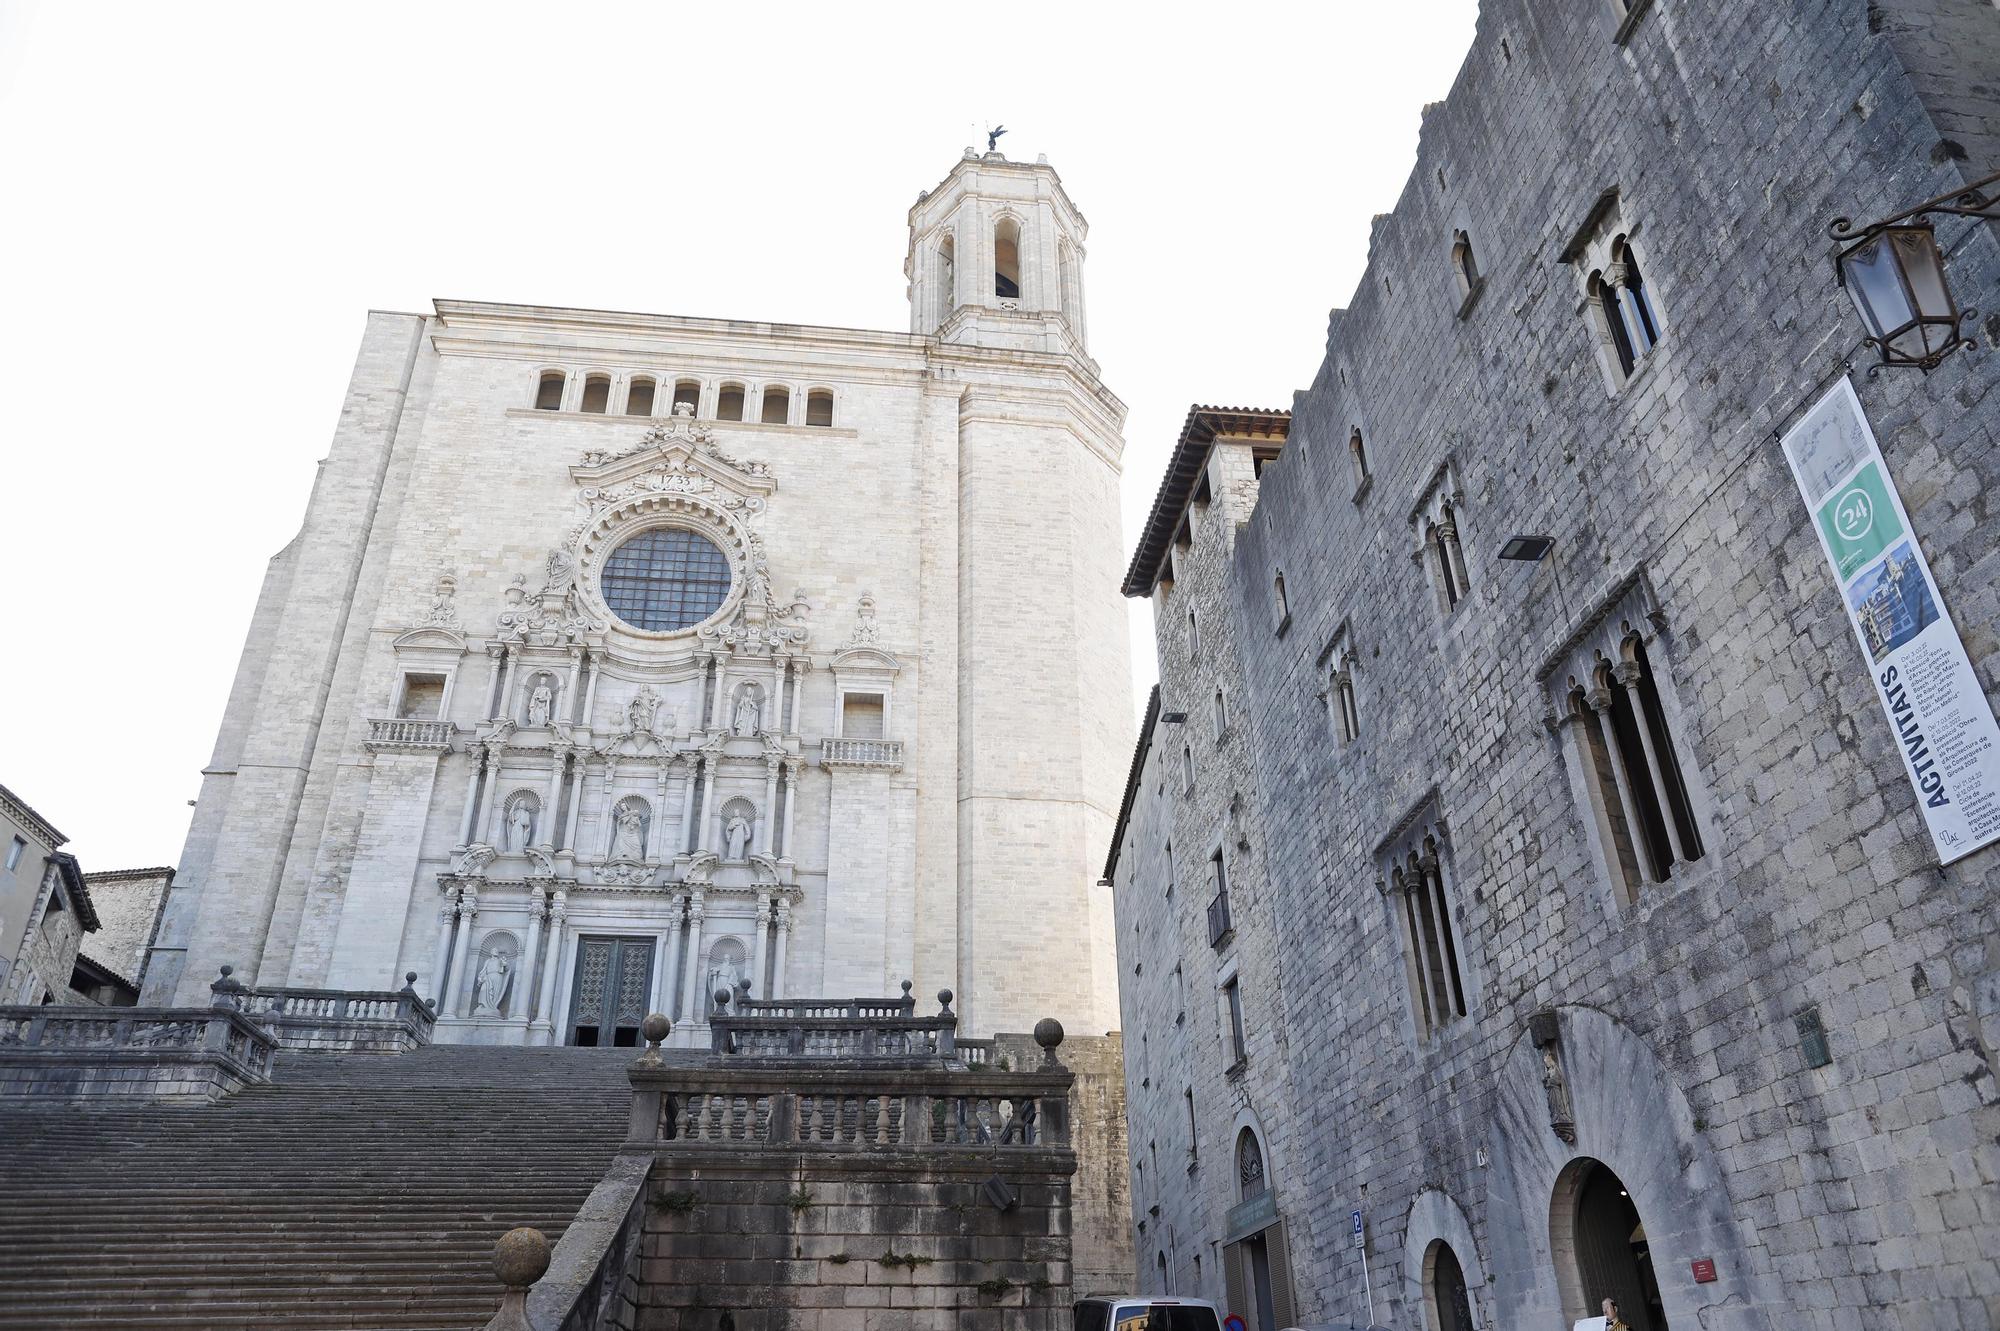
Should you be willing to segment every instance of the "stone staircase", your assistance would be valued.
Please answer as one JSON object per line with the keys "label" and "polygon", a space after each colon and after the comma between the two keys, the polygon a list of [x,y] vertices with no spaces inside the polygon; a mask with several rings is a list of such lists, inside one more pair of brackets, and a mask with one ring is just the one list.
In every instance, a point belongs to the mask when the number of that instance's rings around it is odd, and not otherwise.
{"label": "stone staircase", "polygon": [[494,1241],[508,1228],[529,1224],[556,1240],[611,1161],[624,1136],[633,1096],[624,1071],[636,1051],[628,1049],[491,1049],[431,1046],[401,1055],[281,1054],[271,1081],[213,1105],[20,1101],[0,1104],[0,1328],[388,1329],[482,1327],[498,1306],[501,1288],[490,1270]]}

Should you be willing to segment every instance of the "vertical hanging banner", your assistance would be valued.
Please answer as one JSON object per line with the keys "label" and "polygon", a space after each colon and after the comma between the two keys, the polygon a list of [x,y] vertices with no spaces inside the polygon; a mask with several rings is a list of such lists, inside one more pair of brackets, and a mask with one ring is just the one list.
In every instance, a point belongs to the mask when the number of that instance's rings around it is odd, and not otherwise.
{"label": "vertical hanging banner", "polygon": [[2000,730],[1907,518],[1853,385],[1843,377],[1782,439],[1783,450],[1810,513],[1913,783],[1941,864],[1957,860],[2000,838]]}

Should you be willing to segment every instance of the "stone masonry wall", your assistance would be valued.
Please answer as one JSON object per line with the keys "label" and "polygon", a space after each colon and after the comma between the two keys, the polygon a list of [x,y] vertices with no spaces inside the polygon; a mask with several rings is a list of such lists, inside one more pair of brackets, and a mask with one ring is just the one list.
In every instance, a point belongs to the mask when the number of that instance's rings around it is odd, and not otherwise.
{"label": "stone masonry wall", "polygon": [[[913,1153],[901,1158],[872,1153],[850,1160],[777,1154],[762,1160],[659,1161],[651,1176],[646,1229],[640,1252],[640,1331],[1021,1331],[1066,1325],[1070,1300],[1069,1177],[1020,1169],[992,1156],[946,1165]],[[989,1177],[1004,1177],[1020,1200],[1005,1213],[988,1203],[983,1190]]]}
{"label": "stone masonry wall", "polygon": [[[1554,1325],[1580,1314],[1584,1293],[1551,1235],[1576,1159],[1604,1159],[1632,1189],[1673,1326],[1986,1327],[2000,1316],[2000,1100],[1993,1076],[2000,852],[1938,868],[1894,743],[1775,437],[1848,366],[1988,694],[2000,669],[2000,549],[1987,498],[2000,478],[1991,348],[1957,356],[1936,374],[1863,376],[1859,325],[1835,281],[1824,227],[1833,216],[1879,217],[1948,188],[1958,177],[1902,64],[1860,0],[1716,6],[1657,0],[1616,44],[1597,4],[1493,0],[1449,100],[1428,113],[1417,166],[1394,212],[1377,222],[1368,274],[1330,326],[1328,353],[1236,547],[1232,581],[1278,909],[1302,926],[1282,934],[1297,1085],[1315,1087],[1315,1114],[1294,1158],[1304,1186],[1326,1201],[1294,1251],[1306,1313],[1355,1315],[1364,1258],[1397,1325],[1426,1325],[1423,1265],[1437,1239],[1453,1243],[1482,1325]],[[1662,611],[1647,646],[1708,824],[1706,855],[1624,906],[1597,869],[1536,667],[1630,571],[1641,570]],[[1453,923],[1473,1011],[1432,1041],[1415,1040],[1399,940],[1377,882],[1376,847],[1428,795],[1446,820]],[[1663,339],[1629,384],[1608,392],[1565,246],[1612,187],[1660,315]],[[1413,558],[1412,508],[1449,462],[1472,593],[1444,613]],[[1345,749],[1327,743],[1314,654],[1347,617],[1356,625],[1363,738]],[[1551,1135],[1525,1022],[1537,1010],[1557,1012],[1569,1053],[1577,1142]],[[1976,223],[1941,228],[1961,302],[1989,307],[2000,292],[2000,250]],[[1832,1064],[1807,1067],[1792,1018],[1816,1005],[1830,1036]],[[1464,302],[1448,259],[1456,229],[1470,235],[1484,285]],[[1549,564],[1506,564],[1495,552],[1520,531],[1557,537]],[[1376,476],[1353,503],[1346,438],[1365,419]],[[1274,567],[1287,571],[1296,625],[1273,638],[1264,597]],[[1369,1247],[1348,1246],[1348,1205],[1368,1211]],[[1714,1259],[1718,1278],[1698,1283],[1694,1260]]]}

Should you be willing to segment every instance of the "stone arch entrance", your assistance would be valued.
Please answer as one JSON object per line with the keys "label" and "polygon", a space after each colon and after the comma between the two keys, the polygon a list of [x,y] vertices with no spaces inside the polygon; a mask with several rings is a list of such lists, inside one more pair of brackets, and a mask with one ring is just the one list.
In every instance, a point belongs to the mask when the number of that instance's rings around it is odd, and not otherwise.
{"label": "stone arch entrance", "polygon": [[1615,1298],[1621,1318],[1635,1331],[1669,1331],[1643,1220],[1624,1182],[1606,1163],[1584,1156],[1570,1162],[1559,1175],[1550,1202],[1550,1243],[1567,1320],[1599,1315],[1602,1298]]}

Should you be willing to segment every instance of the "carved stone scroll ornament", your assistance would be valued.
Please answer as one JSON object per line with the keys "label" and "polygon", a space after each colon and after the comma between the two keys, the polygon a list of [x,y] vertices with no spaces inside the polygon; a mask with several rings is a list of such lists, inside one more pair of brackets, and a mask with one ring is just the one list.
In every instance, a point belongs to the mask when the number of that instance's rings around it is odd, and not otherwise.
{"label": "carved stone scroll ornament", "polygon": [[465,877],[482,877],[487,866],[496,858],[498,851],[493,847],[483,843],[472,843],[459,851],[452,870],[454,874]]}
{"label": "carved stone scroll ornament", "polygon": [[1542,1078],[1550,1119],[1550,1128],[1564,1143],[1575,1144],[1576,1134],[1567,1076],[1564,1066],[1560,1024],[1557,1014],[1552,1011],[1542,1011],[1530,1018],[1530,1035],[1542,1058]]}
{"label": "carved stone scroll ornament", "polygon": [[457,582],[455,576],[449,573],[442,573],[436,582],[430,607],[419,623],[418,627],[435,627],[456,630],[459,621],[455,601]]}
{"label": "carved stone scroll ornament", "polygon": [[877,611],[875,599],[871,593],[864,593],[857,604],[856,613],[857,618],[847,645],[851,647],[868,647],[879,646],[880,632],[876,617]]}

